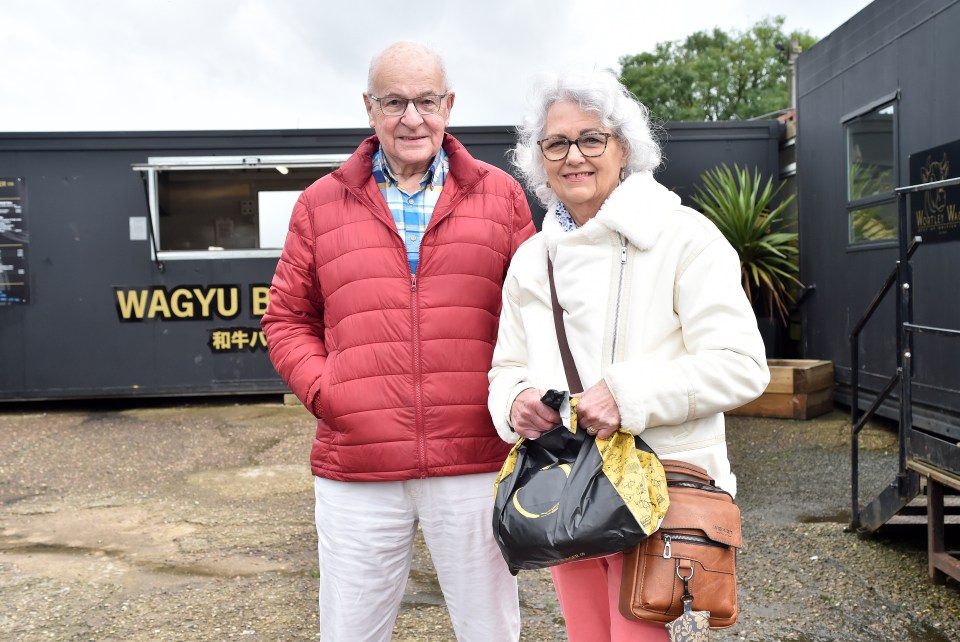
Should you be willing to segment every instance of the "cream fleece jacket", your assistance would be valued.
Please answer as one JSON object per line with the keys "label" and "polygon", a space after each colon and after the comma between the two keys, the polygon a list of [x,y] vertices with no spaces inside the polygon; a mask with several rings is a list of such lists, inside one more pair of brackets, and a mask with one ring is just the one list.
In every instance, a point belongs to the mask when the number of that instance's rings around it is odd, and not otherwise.
{"label": "cream fleece jacket", "polygon": [[509,425],[509,411],[516,396],[527,387],[567,389],[556,339],[546,267],[547,255],[553,260],[556,285],[571,348],[583,385],[589,388],[603,377],[617,402],[623,427],[641,436],[663,458],[679,459],[704,467],[723,489],[735,494],[736,480],[727,458],[723,413],[760,396],[769,380],[764,348],[753,312],[741,286],[738,255],[713,224],[701,214],[680,204],[680,198],[655,181],[650,172],[631,175],[612,193],[595,217],[573,232],[563,232],[551,207],[541,231],[519,248],[511,264],[504,287],[498,338],[490,374],[489,409],[501,438],[512,443],[518,438]]}

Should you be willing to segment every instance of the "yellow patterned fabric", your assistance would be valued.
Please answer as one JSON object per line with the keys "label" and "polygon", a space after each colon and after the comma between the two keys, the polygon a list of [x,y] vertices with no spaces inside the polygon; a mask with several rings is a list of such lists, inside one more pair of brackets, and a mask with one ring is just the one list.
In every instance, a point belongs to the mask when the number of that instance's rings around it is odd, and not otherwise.
{"label": "yellow patterned fabric", "polygon": [[[635,438],[633,434],[621,428],[608,439],[596,438],[596,445],[600,453],[603,464],[602,470],[644,531],[649,535],[658,528],[668,508],[669,502],[665,473],[659,459],[652,453],[640,450],[635,447]],[[571,397],[571,432],[577,432],[576,406],[579,398]]]}
{"label": "yellow patterned fabric", "polygon": [[525,440],[521,437],[514,445],[509,452],[495,481],[494,488],[494,495],[496,498],[498,486],[500,482],[507,477],[514,471],[518,457],[518,448]]}
{"label": "yellow patterned fabric", "polygon": [[[659,459],[653,454],[636,448],[634,435],[621,428],[608,439],[595,439],[602,462],[602,471],[645,533],[652,534],[659,526],[669,506],[669,499],[665,474]],[[513,472],[518,456],[518,447],[525,440],[521,438],[510,451],[495,482],[494,495],[500,482]],[[571,432],[577,433],[576,406],[578,399],[571,396]]]}

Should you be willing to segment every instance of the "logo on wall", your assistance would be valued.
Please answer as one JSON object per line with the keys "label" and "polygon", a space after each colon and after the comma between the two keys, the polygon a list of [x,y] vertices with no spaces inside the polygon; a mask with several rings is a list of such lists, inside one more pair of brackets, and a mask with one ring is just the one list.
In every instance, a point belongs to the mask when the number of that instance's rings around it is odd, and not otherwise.
{"label": "logo on wall", "polygon": [[[925,243],[960,240],[960,186],[938,187],[912,194],[910,198],[910,215],[913,225],[913,233],[922,237]],[[960,140],[910,155],[910,183],[914,185],[941,181],[951,178],[951,166],[960,168]]]}

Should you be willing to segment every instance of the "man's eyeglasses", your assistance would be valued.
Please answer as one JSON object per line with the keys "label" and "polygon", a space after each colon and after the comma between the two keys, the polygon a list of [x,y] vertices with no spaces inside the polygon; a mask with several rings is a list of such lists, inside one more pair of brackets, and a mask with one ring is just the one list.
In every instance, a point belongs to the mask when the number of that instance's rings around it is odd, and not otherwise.
{"label": "man's eyeglasses", "polygon": [[599,132],[595,132],[581,135],[575,141],[562,137],[549,137],[536,141],[543,155],[549,161],[559,161],[566,158],[572,145],[576,145],[583,157],[597,157],[602,155],[606,149],[609,138],[616,135],[611,133]]}
{"label": "man's eyeglasses", "polygon": [[429,115],[438,113],[441,108],[443,99],[449,94],[441,95],[424,95],[411,99],[390,95],[381,97],[369,96],[370,100],[378,101],[382,115],[390,117],[402,116],[406,111],[409,104],[413,103],[417,112],[422,115]]}

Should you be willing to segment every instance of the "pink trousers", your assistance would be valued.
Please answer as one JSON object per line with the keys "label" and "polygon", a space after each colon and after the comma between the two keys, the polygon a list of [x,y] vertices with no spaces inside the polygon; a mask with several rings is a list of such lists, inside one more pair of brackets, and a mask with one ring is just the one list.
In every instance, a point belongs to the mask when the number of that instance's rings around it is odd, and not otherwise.
{"label": "pink trousers", "polygon": [[629,620],[620,615],[618,605],[624,555],[620,553],[607,557],[567,563],[550,568],[555,588],[566,623],[567,634],[570,642],[667,642],[669,638],[663,624]]}

